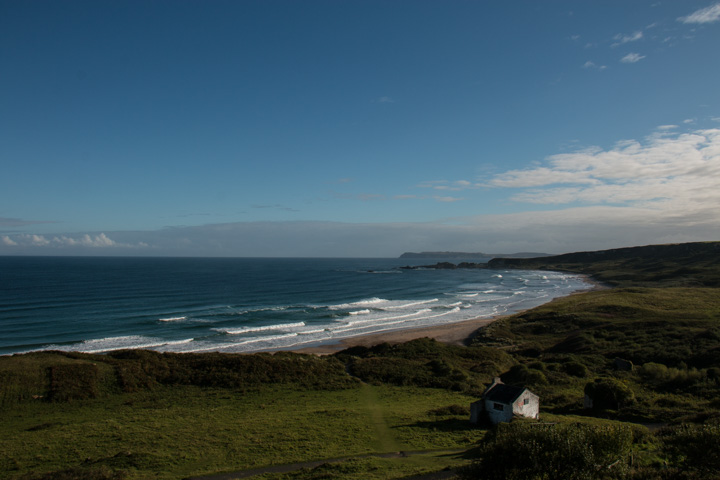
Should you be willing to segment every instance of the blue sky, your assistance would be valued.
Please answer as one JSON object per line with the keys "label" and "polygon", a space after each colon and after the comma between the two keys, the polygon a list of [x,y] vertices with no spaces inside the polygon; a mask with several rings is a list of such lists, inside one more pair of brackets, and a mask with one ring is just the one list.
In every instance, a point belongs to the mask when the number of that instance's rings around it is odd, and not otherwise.
{"label": "blue sky", "polygon": [[712,0],[482,1],[96,1],[0,1],[0,254],[84,255],[345,256],[394,256],[406,251],[431,250],[568,252],[655,243],[720,239],[720,3]]}

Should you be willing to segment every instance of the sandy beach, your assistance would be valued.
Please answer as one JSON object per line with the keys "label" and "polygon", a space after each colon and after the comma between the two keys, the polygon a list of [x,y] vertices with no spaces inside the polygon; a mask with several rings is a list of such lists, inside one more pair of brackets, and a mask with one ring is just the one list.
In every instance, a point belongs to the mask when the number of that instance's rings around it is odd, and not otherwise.
{"label": "sandy beach", "polygon": [[392,344],[402,343],[416,339],[428,337],[444,343],[461,345],[479,329],[502,317],[502,316],[490,318],[480,318],[454,323],[429,327],[391,331],[373,334],[357,336],[341,340],[336,343],[325,344],[294,350],[299,353],[305,353],[321,355],[331,354],[353,346],[364,346],[368,347],[386,342]]}
{"label": "sandy beach", "polygon": [[[398,344],[420,338],[431,338],[447,344],[463,345],[477,330],[486,326],[495,321],[511,315],[500,315],[489,318],[478,318],[460,322],[413,329],[408,329],[356,336],[344,339],[337,342],[317,345],[299,349],[293,351],[300,353],[323,355],[332,354],[347,348],[355,346],[361,346],[370,347],[382,343]],[[592,285],[591,289],[577,291],[569,294],[576,295],[590,291],[608,289],[607,285],[601,283],[586,275],[581,275],[587,283]],[[514,312],[512,315],[516,315],[522,312]]]}

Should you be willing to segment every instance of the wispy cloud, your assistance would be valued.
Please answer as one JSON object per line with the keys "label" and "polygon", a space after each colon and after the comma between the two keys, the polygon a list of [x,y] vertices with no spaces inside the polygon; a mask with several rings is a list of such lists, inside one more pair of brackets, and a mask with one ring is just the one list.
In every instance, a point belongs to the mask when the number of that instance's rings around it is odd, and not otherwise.
{"label": "wispy cloud", "polygon": [[14,218],[0,217],[0,227],[18,227],[30,225],[40,224],[57,223],[52,221],[45,221],[25,220],[18,218]]}
{"label": "wispy cloud", "polygon": [[647,57],[636,53],[630,53],[626,55],[620,60],[623,63],[636,63],[645,58]]}
{"label": "wispy cloud", "polygon": [[462,200],[462,198],[447,196],[433,196],[433,199],[440,202],[447,203],[457,202]]}
{"label": "wispy cloud", "polygon": [[396,103],[396,102],[392,97],[388,96],[383,96],[373,100],[376,103]]}
{"label": "wispy cloud", "polygon": [[433,181],[427,181],[422,183],[417,186],[420,188],[430,188],[435,190],[446,191],[461,191],[480,187],[478,184],[465,180],[450,181],[446,180],[435,180]]}
{"label": "wispy cloud", "polygon": [[615,43],[612,44],[611,47],[617,47],[624,44],[637,41],[642,39],[643,35],[642,31],[636,31],[631,34],[627,35],[619,34],[614,37]]}
{"label": "wispy cloud", "polygon": [[686,16],[676,19],[679,21],[686,24],[699,24],[712,23],[720,20],[720,2],[715,4],[698,10]]}
{"label": "wispy cloud", "polygon": [[253,204],[250,208],[257,209],[265,209],[280,210],[288,212],[297,212],[301,211],[291,207],[284,206],[279,204]]}
{"label": "wispy cloud", "polygon": [[591,61],[588,61],[583,64],[583,68],[588,69],[600,70],[604,70],[608,67],[604,65],[598,65]]}
{"label": "wispy cloud", "polygon": [[356,196],[359,200],[364,201],[370,201],[385,200],[386,196],[382,194],[364,193]]}

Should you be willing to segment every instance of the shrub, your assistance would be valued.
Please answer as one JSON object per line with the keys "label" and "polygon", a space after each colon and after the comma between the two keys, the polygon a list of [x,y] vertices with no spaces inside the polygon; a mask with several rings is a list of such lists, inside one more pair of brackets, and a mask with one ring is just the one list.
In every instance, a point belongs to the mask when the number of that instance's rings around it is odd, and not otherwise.
{"label": "shrub", "polygon": [[663,449],[670,458],[672,465],[683,470],[700,474],[702,478],[715,478],[720,469],[720,451],[717,447],[720,443],[720,424],[707,424],[703,425],[683,424],[679,426],[663,430],[660,434],[663,444]]}
{"label": "shrub", "polygon": [[616,476],[627,470],[632,444],[632,429],[625,427],[595,426],[579,424],[553,425],[525,423],[500,424],[486,436],[478,450],[478,460],[459,472],[462,479],[512,480],[552,479],[557,480],[580,480],[600,478],[604,473],[611,472]]}
{"label": "shrub", "polygon": [[533,386],[546,385],[548,382],[544,373],[538,370],[529,368],[524,365],[514,365],[509,371],[502,375],[502,379],[505,383],[528,386]]}
{"label": "shrub", "polygon": [[588,373],[588,369],[584,364],[577,362],[569,362],[564,365],[565,372],[569,375],[581,378],[587,377]]}
{"label": "shrub", "polygon": [[593,400],[593,408],[599,410],[610,409],[615,410],[621,408],[634,402],[635,398],[634,394],[630,388],[624,383],[615,379],[609,378],[603,378],[587,384],[583,392]]}
{"label": "shrub", "polygon": [[693,385],[704,380],[706,376],[706,373],[695,368],[682,368],[668,367],[662,364],[649,362],[642,365],[638,370],[639,375],[646,381],[658,385],[662,385],[676,387]]}

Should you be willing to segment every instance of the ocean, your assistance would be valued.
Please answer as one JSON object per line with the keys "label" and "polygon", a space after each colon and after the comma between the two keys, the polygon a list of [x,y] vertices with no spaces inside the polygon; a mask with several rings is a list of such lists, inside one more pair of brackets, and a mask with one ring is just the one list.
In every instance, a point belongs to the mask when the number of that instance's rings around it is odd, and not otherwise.
{"label": "ocean", "polygon": [[590,286],[579,276],[556,272],[513,270],[469,270],[400,269],[401,266],[435,264],[435,259],[182,258],[72,257],[0,257],[0,354],[53,350],[100,353],[123,349],[149,349],[166,352],[249,352],[295,349],[369,333],[446,324],[482,317],[486,318],[527,309]]}

